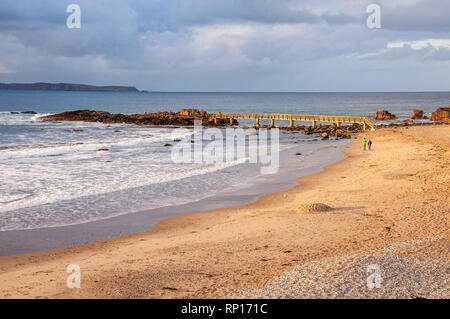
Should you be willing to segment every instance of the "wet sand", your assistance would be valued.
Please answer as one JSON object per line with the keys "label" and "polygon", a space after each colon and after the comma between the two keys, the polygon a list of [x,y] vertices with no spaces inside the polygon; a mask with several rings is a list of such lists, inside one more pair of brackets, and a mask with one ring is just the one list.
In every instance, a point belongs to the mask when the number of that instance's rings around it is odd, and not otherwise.
{"label": "wet sand", "polygon": [[[308,155],[300,157],[296,156],[296,160],[285,158],[285,163],[276,174],[262,175],[253,179],[248,184],[223,190],[212,196],[193,202],[131,213],[85,223],[54,227],[4,231],[0,231],[0,257],[39,252],[65,248],[77,245],[120,237],[153,229],[155,224],[165,218],[209,210],[243,205],[255,202],[260,196],[289,189],[293,187],[298,183],[292,178],[310,175],[321,171],[325,166],[345,158],[342,149],[348,145],[348,141],[335,141],[335,145],[321,148]],[[296,147],[282,152],[282,156],[292,156],[296,151]]]}
{"label": "wet sand", "polygon": [[[361,151],[361,134],[346,152],[348,158],[330,166],[320,173],[300,178],[297,186],[289,190],[263,196],[252,204],[168,218],[158,223],[155,230],[55,251],[0,258],[0,297],[9,298],[184,298],[250,297],[321,298],[331,297],[342,298],[407,298],[413,296],[440,298],[449,297],[449,209],[448,197],[450,185],[450,125],[401,128],[386,128],[363,134],[374,142],[372,152]],[[379,263],[385,287],[370,290],[366,284],[368,263]],[[78,264],[81,269],[81,289],[68,289],[66,285],[68,264]],[[331,211],[306,213],[295,210],[298,206],[313,203],[324,203],[332,207]]]}

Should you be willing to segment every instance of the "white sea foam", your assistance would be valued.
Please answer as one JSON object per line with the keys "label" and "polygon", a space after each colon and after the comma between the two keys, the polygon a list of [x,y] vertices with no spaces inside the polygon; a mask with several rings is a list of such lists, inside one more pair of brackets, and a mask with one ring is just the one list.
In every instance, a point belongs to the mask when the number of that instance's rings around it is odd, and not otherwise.
{"label": "white sea foam", "polygon": [[[203,198],[222,190],[250,180],[259,174],[259,167],[244,164],[246,158],[238,158],[233,161],[221,164],[177,164],[171,161],[171,147],[165,147],[164,144],[174,144],[173,138],[180,139],[192,133],[181,133],[177,136],[172,135],[172,129],[120,124],[107,125],[98,123],[70,122],[55,123],[41,122],[38,115],[0,113],[0,226],[0,230],[25,229],[65,225],[102,219],[117,215],[146,209],[185,203]],[[282,138],[281,150],[300,145],[293,142],[312,140],[302,135],[285,133]],[[98,151],[106,147],[109,151]]]}

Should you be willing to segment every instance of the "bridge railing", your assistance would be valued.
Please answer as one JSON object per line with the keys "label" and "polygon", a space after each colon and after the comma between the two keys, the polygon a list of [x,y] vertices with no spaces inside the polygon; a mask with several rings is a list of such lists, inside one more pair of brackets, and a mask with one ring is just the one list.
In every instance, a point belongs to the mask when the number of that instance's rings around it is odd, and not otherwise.
{"label": "bridge railing", "polygon": [[375,128],[375,124],[369,117],[345,116],[321,115],[286,114],[276,113],[215,113],[211,115],[216,118],[245,119],[253,119],[258,120],[262,119],[277,120],[304,121],[321,122],[327,122],[350,123],[360,123],[364,125],[367,125],[372,128]]}

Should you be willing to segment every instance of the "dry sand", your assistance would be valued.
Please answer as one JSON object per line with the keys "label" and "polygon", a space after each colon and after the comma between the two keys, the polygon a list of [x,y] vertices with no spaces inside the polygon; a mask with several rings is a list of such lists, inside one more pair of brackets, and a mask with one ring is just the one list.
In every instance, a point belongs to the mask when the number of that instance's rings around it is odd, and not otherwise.
{"label": "dry sand", "polygon": [[[449,243],[450,125],[401,128],[386,128],[363,134],[374,142],[372,152],[361,152],[361,135],[346,151],[348,158],[326,168],[323,172],[299,179],[299,185],[288,191],[263,196],[256,203],[238,207],[180,216],[164,220],[152,231],[56,251],[0,258],[0,297],[17,298],[187,298],[245,297],[300,298],[408,298],[412,296],[439,298],[449,298]],[[81,289],[68,289],[66,285],[66,266],[74,263],[81,267]],[[368,275],[367,268],[371,263],[380,266],[382,280],[380,288],[369,289],[366,284]],[[333,209],[321,209],[322,205],[306,206],[315,203],[324,203]],[[316,207],[309,210],[304,207]]]}

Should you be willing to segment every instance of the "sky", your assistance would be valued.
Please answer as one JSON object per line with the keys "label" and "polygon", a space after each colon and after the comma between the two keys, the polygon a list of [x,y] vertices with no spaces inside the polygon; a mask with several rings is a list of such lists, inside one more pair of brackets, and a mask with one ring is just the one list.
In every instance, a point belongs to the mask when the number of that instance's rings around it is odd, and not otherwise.
{"label": "sky", "polygon": [[[125,85],[148,91],[241,92],[311,92],[450,91],[450,0],[444,0],[235,0],[19,0],[1,0],[0,5],[0,82],[62,82],[101,85]],[[73,3],[81,8],[81,28],[67,28],[66,21],[68,17],[67,6]],[[372,14],[366,10],[371,3],[380,6],[381,28],[367,27],[367,18]]]}

